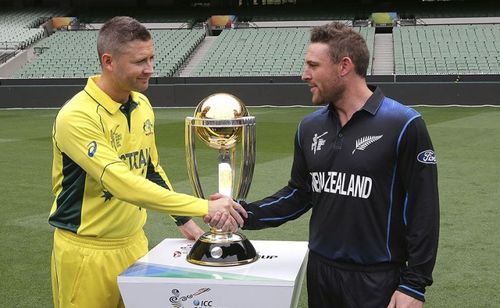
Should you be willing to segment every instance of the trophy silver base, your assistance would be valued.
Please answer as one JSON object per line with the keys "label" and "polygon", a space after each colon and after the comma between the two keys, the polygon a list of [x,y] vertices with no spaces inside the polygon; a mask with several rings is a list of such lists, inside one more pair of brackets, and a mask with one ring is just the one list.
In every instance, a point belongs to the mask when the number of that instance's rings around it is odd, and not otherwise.
{"label": "trophy silver base", "polygon": [[194,264],[206,266],[221,267],[234,266],[248,264],[254,262],[259,258],[253,246],[247,238],[242,234],[237,232],[233,233],[205,232],[195,243],[187,256],[187,261]]}

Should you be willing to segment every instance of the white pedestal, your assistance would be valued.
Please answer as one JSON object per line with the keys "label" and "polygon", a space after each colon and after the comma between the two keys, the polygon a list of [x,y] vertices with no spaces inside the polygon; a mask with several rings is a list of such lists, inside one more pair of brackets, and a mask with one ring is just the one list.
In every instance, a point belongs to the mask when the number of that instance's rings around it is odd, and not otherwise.
{"label": "white pedestal", "polygon": [[298,302],[307,261],[307,242],[281,241],[251,241],[260,257],[256,262],[246,265],[227,267],[210,267],[191,264],[186,261],[186,256],[194,242],[183,239],[166,239],[140,259],[123,273],[118,276],[118,283],[126,308],[180,307],[199,308],[205,307],[218,308],[265,308],[296,307]]}

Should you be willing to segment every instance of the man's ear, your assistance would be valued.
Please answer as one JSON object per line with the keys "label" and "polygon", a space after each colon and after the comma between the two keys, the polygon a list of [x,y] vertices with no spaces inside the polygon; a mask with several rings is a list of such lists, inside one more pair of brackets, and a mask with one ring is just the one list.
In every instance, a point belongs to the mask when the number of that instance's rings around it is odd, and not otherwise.
{"label": "man's ear", "polygon": [[340,76],[343,77],[347,75],[354,69],[354,65],[350,57],[343,57],[340,61]]}
{"label": "man's ear", "polygon": [[113,69],[113,59],[110,53],[104,53],[101,57],[101,62],[103,70],[112,71]]}

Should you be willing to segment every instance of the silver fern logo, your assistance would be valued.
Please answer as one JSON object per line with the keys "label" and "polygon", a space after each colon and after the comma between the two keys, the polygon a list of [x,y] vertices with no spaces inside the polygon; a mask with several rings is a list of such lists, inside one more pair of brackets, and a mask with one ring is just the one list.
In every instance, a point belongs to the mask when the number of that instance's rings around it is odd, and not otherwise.
{"label": "silver fern logo", "polygon": [[378,135],[380,136],[365,136],[358,139],[357,138],[355,148],[352,152],[352,156],[356,150],[364,150],[371,144],[375,142],[383,137],[383,135]]}

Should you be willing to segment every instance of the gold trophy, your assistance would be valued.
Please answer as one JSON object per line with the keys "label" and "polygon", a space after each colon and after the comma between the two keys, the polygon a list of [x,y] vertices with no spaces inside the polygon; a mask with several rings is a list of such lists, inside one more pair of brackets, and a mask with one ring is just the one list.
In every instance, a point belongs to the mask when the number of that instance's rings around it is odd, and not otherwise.
{"label": "gold trophy", "polygon": [[[217,93],[207,97],[199,103],[195,111],[194,117],[187,117],[185,121],[185,140],[187,167],[189,176],[195,195],[201,198],[206,198],[201,185],[197,155],[197,141],[195,136],[210,148],[218,151],[217,161],[218,165],[218,192],[237,201],[245,200],[249,191],[255,163],[256,133],[254,117],[248,115],[248,111],[243,102],[233,95],[224,93]],[[212,228],[207,233],[203,234],[193,246],[187,257],[188,262],[200,265],[221,267],[247,264],[257,260],[258,256],[253,246],[245,236],[238,232],[232,233]],[[240,156],[238,169],[236,163],[236,150],[238,145],[240,146]],[[238,172],[238,180],[234,179]]]}

